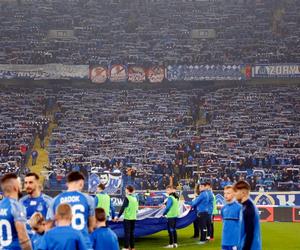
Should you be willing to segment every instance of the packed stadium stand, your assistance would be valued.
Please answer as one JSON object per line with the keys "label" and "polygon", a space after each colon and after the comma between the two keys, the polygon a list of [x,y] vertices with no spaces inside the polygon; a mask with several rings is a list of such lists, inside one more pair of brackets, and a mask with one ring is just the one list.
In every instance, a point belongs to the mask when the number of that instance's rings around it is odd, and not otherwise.
{"label": "packed stadium stand", "polygon": [[[253,190],[299,190],[300,144],[299,87],[248,87],[241,88],[226,88],[212,91],[202,88],[181,90],[177,89],[104,89],[67,87],[53,88],[1,88],[0,133],[1,173],[12,171],[26,173],[28,160],[38,138],[42,141],[47,137],[47,162],[46,187],[59,190],[65,187],[65,174],[72,170],[81,170],[86,176],[100,172],[117,172],[122,174],[124,186],[131,182],[139,189],[163,189],[170,183],[185,189],[193,189],[200,178],[213,180],[213,189],[221,189],[226,185],[240,179],[247,179]],[[261,77],[299,77],[300,49],[300,7],[297,0],[122,0],[44,0],[20,0],[12,1],[0,0],[0,50],[1,78],[6,79],[32,80],[63,79],[90,80],[94,83],[141,82],[186,81],[235,80],[240,82]],[[121,80],[117,76],[121,71]]]}
{"label": "packed stadium stand", "polygon": [[0,168],[1,174],[11,172],[15,172],[20,174],[24,173],[24,166],[29,153],[33,145],[34,139],[36,135],[43,134],[48,126],[48,122],[44,115],[45,115],[46,102],[43,95],[38,95],[39,91],[25,90],[21,91],[12,88],[6,89],[1,88],[0,97]]}
{"label": "packed stadium stand", "polygon": [[87,177],[93,173],[121,173],[124,185],[133,184],[139,189],[164,189],[170,182],[183,190],[192,190],[200,179],[211,179],[215,191],[240,179],[247,179],[253,190],[300,190],[299,176],[300,158],[300,87],[243,87],[236,88],[222,88],[218,90],[210,91],[201,88],[181,90],[175,89],[154,89],[150,90],[134,89],[130,90],[88,89],[66,87],[58,89],[16,89],[6,88],[1,90],[1,115],[1,169],[2,173],[12,170],[26,173],[25,164],[36,137],[46,136],[50,118],[47,114],[52,110],[55,126],[49,137],[49,143],[46,149],[49,153],[49,162],[45,188],[60,190],[65,188],[65,175],[72,170],[81,170]]}
{"label": "packed stadium stand", "polygon": [[167,65],[182,64],[224,64],[300,62],[300,30],[299,19],[300,7],[297,0],[193,0],[75,0],[49,0],[44,1],[34,0],[20,0],[12,1],[0,0],[0,7],[0,63],[27,64],[61,63],[70,64],[96,64],[100,65],[119,64],[135,64],[143,66],[161,64]]}

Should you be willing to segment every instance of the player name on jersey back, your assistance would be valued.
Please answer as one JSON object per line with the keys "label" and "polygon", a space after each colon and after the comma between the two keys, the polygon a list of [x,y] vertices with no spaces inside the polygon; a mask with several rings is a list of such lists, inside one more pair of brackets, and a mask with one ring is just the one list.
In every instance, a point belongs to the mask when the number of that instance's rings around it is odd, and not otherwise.
{"label": "player name on jersey back", "polygon": [[60,199],[60,203],[67,203],[71,202],[69,203],[76,202],[80,202],[80,196],[64,196],[66,197],[61,197]]}
{"label": "player name on jersey back", "polygon": [[7,213],[8,209],[6,209],[2,208],[1,210],[0,208],[0,216],[7,216]]}

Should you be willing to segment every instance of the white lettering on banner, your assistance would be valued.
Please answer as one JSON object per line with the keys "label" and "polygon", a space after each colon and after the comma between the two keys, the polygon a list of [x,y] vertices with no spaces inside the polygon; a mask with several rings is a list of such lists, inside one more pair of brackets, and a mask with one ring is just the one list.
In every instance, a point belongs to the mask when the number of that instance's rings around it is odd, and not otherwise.
{"label": "white lettering on banner", "polygon": [[111,187],[117,188],[121,186],[122,180],[120,177],[121,176],[117,176],[109,175],[109,186],[113,186]]}
{"label": "white lettering on banner", "polygon": [[111,199],[114,206],[122,206],[122,202],[123,203],[121,198],[113,197]]}
{"label": "white lettering on banner", "polygon": [[279,205],[284,206],[288,205],[289,206],[295,206],[295,195],[276,195],[276,196],[279,201]]}
{"label": "white lettering on banner", "polygon": [[253,69],[253,76],[262,77],[299,77],[300,75],[300,70],[298,66],[299,65],[262,65],[258,66],[255,66]]}
{"label": "white lettering on banner", "polygon": [[284,66],[282,71],[284,75],[285,74],[290,74],[288,73],[289,71],[289,67],[288,66]]}
{"label": "white lettering on banner", "polygon": [[270,65],[266,66],[256,66],[255,69],[255,74],[260,75],[267,75],[274,76],[279,75],[277,76],[292,75],[299,75],[300,73],[299,66],[295,65]]}
{"label": "white lettering on banner", "polygon": [[[38,79],[36,80],[43,79],[70,79],[75,78],[84,79],[88,79],[89,71],[89,65],[72,65],[56,64],[34,65],[14,65],[0,64],[0,70],[6,72],[5,75],[9,74],[9,77],[12,73],[14,77],[19,78],[24,78],[24,77],[32,79]],[[4,78],[8,76],[4,76]]]}

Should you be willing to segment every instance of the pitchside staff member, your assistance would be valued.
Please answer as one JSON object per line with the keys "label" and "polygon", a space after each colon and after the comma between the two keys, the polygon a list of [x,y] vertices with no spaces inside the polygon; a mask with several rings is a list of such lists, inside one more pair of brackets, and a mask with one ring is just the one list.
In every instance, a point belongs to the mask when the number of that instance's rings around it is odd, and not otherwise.
{"label": "pitchside staff member", "polygon": [[106,223],[111,215],[112,220],[114,220],[115,216],[115,210],[112,202],[110,197],[105,191],[105,185],[101,183],[98,187],[99,192],[95,197],[95,207],[98,208],[103,208],[107,216],[106,221]]}
{"label": "pitchside staff member", "polygon": [[129,250],[129,246],[131,250],[134,250],[134,243],[135,245],[134,239],[135,221],[136,223],[138,208],[139,204],[136,196],[134,193],[134,187],[130,185],[126,187],[126,197],[116,220],[117,222],[124,212],[124,231],[125,235],[124,244],[125,250]]}
{"label": "pitchside staff member", "polygon": [[260,225],[259,218],[259,214],[258,210],[250,198],[250,186],[248,182],[244,181],[238,181],[234,186],[236,193],[236,199],[242,204],[243,208],[243,219],[241,228],[240,249],[245,250],[262,250],[261,241]]}
{"label": "pitchside staff member", "polygon": [[177,240],[176,221],[179,214],[179,198],[177,194],[176,195],[176,190],[171,186],[167,186],[166,191],[169,196],[167,200],[166,208],[165,209],[163,213],[163,215],[167,217],[167,225],[169,237],[169,245],[164,248],[176,248],[178,247]]}

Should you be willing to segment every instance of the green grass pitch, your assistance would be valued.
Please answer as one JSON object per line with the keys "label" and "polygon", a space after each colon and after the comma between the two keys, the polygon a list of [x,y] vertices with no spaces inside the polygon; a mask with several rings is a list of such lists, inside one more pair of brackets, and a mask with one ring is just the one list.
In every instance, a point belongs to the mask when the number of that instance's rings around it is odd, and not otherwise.
{"label": "green grass pitch", "polygon": [[[262,250],[300,250],[300,223],[270,223],[264,222],[266,223],[261,223],[263,245]],[[191,239],[190,238],[193,232],[193,228],[194,227],[190,226],[184,229],[178,230],[178,239],[179,249],[190,250],[197,250],[201,249],[206,250],[221,250],[221,230],[222,224],[219,222],[215,222],[215,240],[210,242],[205,245],[197,245],[195,240]],[[156,234],[147,237],[136,239],[136,250],[156,250],[161,249],[168,244],[168,238],[167,231],[163,231]]]}

